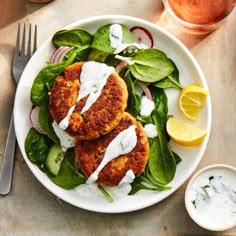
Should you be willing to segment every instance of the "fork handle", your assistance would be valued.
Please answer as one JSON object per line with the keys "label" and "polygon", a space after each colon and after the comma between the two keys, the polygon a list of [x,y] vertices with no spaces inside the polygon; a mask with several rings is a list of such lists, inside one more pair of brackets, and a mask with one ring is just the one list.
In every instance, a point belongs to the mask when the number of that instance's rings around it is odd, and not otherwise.
{"label": "fork handle", "polygon": [[9,193],[11,186],[13,169],[15,152],[16,140],[15,131],[14,131],[13,112],[12,114],[10,124],[8,132],[6,144],[3,158],[2,167],[0,175],[0,194],[5,195],[6,195]]}

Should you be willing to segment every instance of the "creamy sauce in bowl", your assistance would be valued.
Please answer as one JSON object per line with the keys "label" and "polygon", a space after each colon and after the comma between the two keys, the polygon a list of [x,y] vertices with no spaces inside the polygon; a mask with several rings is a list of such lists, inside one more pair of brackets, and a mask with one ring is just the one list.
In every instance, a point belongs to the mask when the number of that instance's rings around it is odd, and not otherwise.
{"label": "creamy sauce in bowl", "polygon": [[185,201],[186,207],[189,213],[193,220],[201,226],[207,229],[212,230],[219,231],[228,229],[232,227],[236,226],[236,169],[232,167],[224,165],[213,165],[202,170],[195,175],[190,182],[186,190]]}

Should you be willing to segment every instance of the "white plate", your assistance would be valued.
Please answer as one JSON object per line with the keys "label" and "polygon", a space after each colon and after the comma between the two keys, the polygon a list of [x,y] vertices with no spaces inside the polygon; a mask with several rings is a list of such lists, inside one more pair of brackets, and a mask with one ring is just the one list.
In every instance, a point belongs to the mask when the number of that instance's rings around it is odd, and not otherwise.
{"label": "white plate", "polygon": [[[208,134],[204,141],[200,146],[192,148],[183,148],[171,142],[172,149],[181,156],[182,162],[178,165],[176,175],[174,179],[170,184],[171,190],[159,192],[143,191],[143,190],[132,196],[127,196],[119,199],[115,199],[114,203],[109,203],[105,197],[97,198],[87,198],[80,196],[76,190],[65,190],[52,183],[43,172],[39,170],[37,166],[31,163],[27,158],[24,147],[24,142],[27,134],[30,128],[29,114],[31,109],[30,92],[33,81],[38,72],[44,67],[46,61],[48,61],[53,50],[50,38],[38,49],[29,62],[22,75],[22,77],[18,86],[15,101],[14,114],[16,135],[20,149],[25,160],[30,169],[39,181],[50,191],[58,197],[75,206],[85,209],[98,212],[111,213],[129,212],[147,207],[159,202],[169,196],[181,186],[193,172],[202,158],[208,141],[211,124],[211,108],[210,95],[207,99],[204,108],[202,109],[200,118],[196,124],[207,129]],[[142,26],[149,30],[153,36],[155,41],[154,47],[164,51],[176,64],[180,73],[180,80],[183,85],[192,84],[200,84],[208,89],[207,83],[201,70],[197,62],[187,48],[177,39],[172,35],[156,25],[152,23],[133,17],[117,15],[104,15],[106,16],[91,17],[74,23],[65,28],[69,29],[79,27],[85,28],[92,33],[99,27],[109,23],[118,23],[123,24],[129,27],[136,26]],[[184,119],[184,117],[179,113],[178,108],[177,101],[179,90],[175,89],[167,90],[169,105],[169,114],[173,114],[177,117]]]}

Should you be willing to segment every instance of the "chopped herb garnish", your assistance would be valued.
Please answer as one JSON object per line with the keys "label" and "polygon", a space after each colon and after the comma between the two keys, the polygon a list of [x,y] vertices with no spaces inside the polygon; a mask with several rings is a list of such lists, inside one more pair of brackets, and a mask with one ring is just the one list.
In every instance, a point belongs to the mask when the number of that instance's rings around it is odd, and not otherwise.
{"label": "chopped herb garnish", "polygon": [[214,176],[210,176],[209,178],[209,182],[210,181],[214,179]]}
{"label": "chopped herb garnish", "polygon": [[207,196],[210,196],[207,190],[207,188],[211,187],[208,185],[204,185],[206,186],[201,187],[204,192]]}
{"label": "chopped herb garnish", "polygon": [[196,210],[197,205],[196,202],[196,201],[197,200],[194,200],[190,202],[193,204],[193,205]]}

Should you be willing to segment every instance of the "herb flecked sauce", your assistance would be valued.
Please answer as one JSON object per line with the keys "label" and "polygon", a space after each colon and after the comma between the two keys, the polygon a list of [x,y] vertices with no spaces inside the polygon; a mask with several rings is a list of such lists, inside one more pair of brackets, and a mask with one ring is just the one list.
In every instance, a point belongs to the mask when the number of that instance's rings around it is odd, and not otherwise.
{"label": "herb flecked sauce", "polygon": [[213,228],[219,228],[224,227],[228,225],[236,224],[236,174],[232,171],[225,169],[215,169],[213,170],[208,170],[196,178],[196,180],[194,181],[189,193],[190,194],[189,199],[191,201],[190,206],[191,210],[193,214],[194,218],[199,219],[199,223],[203,225],[207,225]]}

